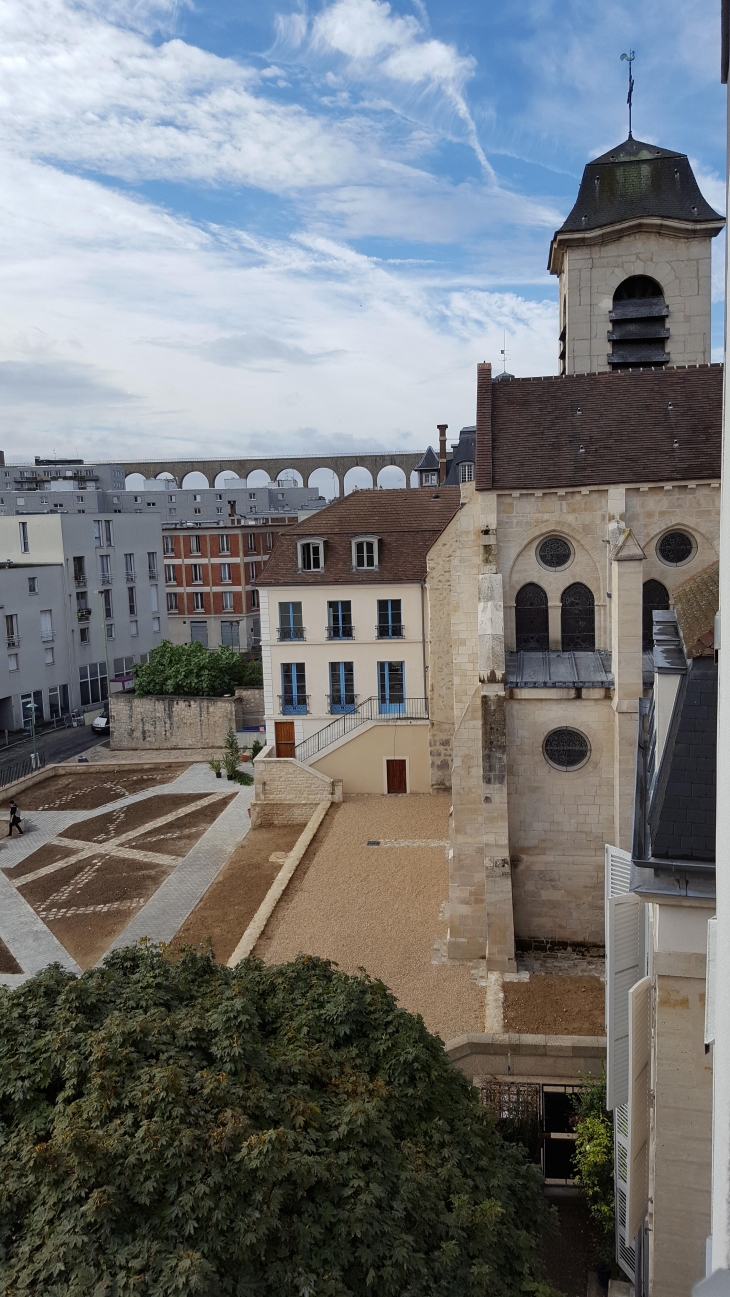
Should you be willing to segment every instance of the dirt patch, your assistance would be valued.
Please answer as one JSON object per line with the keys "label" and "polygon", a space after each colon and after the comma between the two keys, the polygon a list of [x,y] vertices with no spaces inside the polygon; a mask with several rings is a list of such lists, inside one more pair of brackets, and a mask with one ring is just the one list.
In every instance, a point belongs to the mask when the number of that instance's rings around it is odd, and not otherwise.
{"label": "dirt patch", "polygon": [[598,977],[584,976],[531,975],[529,982],[504,982],[504,1030],[509,1033],[599,1036],[605,1035],[605,992],[603,983]]}
{"label": "dirt patch", "polygon": [[[327,957],[352,974],[362,967],[389,986],[405,1009],[422,1014],[427,1027],[447,1041],[464,1033],[484,1031],[485,991],[473,979],[468,965],[446,965],[440,953],[447,925],[439,915],[448,896],[447,856],[449,796],[438,794],[394,797],[355,797],[330,811],[324,822],[325,835],[305,869],[300,865],[254,951],[269,963],[287,962],[301,951]],[[383,845],[368,846],[375,839]]]}
{"label": "dirt patch", "polygon": [[133,843],[148,851],[183,858],[192,848],[203,834],[234,798],[236,794],[207,804],[190,813],[180,816],[170,823],[136,836]]}
{"label": "dirt patch", "polygon": [[[57,836],[61,839],[67,838],[92,843],[104,843],[166,816],[182,815],[190,806],[201,802],[205,795],[198,793],[177,794],[167,793],[130,804],[122,804],[103,814],[70,826]],[[231,799],[230,797],[217,799],[215,795],[211,795],[205,806],[199,809],[208,815],[203,827],[213,822]],[[165,830],[172,832],[177,821],[172,819]],[[134,844],[142,846],[146,839],[141,834]]]}
{"label": "dirt patch", "polygon": [[554,1198],[551,1203],[557,1210],[556,1232],[543,1240],[540,1250],[548,1281],[565,1297],[585,1297],[590,1271],[594,1269],[598,1245],[596,1228],[589,1213],[585,1200],[582,1196]]}
{"label": "dirt patch", "polygon": [[39,879],[19,890],[82,968],[88,968],[101,957],[111,942],[157,889],[173,868],[173,861],[169,866],[116,856],[100,852],[52,875]]}
{"label": "dirt patch", "polygon": [[[149,788],[171,782],[188,769],[190,763],[185,762],[161,765],[137,766],[128,769],[112,767],[91,771],[86,769],[57,775],[49,773],[47,778],[17,793],[18,802],[24,810],[37,810],[92,809]],[[0,816],[9,808],[10,798],[6,794],[0,802]]]}
{"label": "dirt patch", "polygon": [[75,855],[75,848],[68,846],[62,846],[56,842],[45,844],[19,863],[13,866],[3,868],[4,875],[14,881],[31,873],[38,869],[61,862],[64,858]]}
{"label": "dirt patch", "polygon": [[23,970],[11,953],[5,944],[0,938],[0,974],[20,974]]}
{"label": "dirt patch", "polygon": [[270,861],[270,855],[277,853],[288,853],[302,832],[302,826],[251,829],[236,848],[226,865],[176,935],[173,945],[175,951],[186,945],[196,946],[210,938],[217,963],[227,962],[281,868],[281,861]]}

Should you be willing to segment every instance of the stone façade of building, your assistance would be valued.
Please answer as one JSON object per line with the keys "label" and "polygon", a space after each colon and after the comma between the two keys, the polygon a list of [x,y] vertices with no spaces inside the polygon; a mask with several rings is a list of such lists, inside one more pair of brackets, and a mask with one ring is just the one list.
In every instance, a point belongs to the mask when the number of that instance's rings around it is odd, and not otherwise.
{"label": "stone fa\u00e7ade of building", "polygon": [[452,958],[486,958],[490,970],[514,969],[516,945],[603,945],[604,843],[631,849],[639,701],[652,686],[645,656],[645,626],[655,608],[670,608],[677,587],[715,564],[718,552],[722,368],[707,364],[709,335],[709,244],[724,222],[702,201],[685,157],[629,142],[586,169],[578,207],[589,192],[594,201],[577,220],[574,212],[552,241],[551,266],[561,277],[561,377],[493,380],[490,365],[478,365],[474,482],[461,482],[461,508],[428,553],[429,683],[432,787],[451,787],[453,804],[448,951]]}

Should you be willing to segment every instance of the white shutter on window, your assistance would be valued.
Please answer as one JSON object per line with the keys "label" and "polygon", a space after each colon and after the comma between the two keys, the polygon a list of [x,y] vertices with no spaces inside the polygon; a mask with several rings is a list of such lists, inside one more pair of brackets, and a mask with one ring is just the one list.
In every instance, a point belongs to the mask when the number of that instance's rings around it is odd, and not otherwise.
{"label": "white shutter on window", "polygon": [[607,1108],[611,1110],[629,1100],[629,992],[640,976],[640,935],[641,909],[639,899],[634,893],[624,896],[610,897],[607,903],[606,958],[607,1020]]}
{"label": "white shutter on window", "polygon": [[715,1037],[715,1006],[716,996],[715,977],[716,957],[717,923],[716,916],[708,920],[706,979],[705,1014],[704,1044],[713,1044]]}
{"label": "white shutter on window", "polygon": [[610,845],[605,844],[605,897],[606,901],[611,897],[628,893],[630,888],[630,877],[631,857],[630,853]]}
{"label": "white shutter on window", "polygon": [[628,1110],[628,1180],[625,1240],[627,1245],[631,1244],[648,1211],[649,1151],[649,1119],[651,1056],[651,978],[645,976],[629,990],[629,1087]]}

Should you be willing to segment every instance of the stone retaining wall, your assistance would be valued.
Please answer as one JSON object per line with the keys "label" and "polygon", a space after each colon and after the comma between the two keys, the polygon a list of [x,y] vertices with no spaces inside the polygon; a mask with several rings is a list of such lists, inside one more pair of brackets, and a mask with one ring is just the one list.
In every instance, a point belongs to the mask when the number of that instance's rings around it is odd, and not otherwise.
{"label": "stone retaining wall", "polygon": [[173,750],[206,748],[223,749],[227,729],[243,729],[243,701],[237,697],[206,697],[150,696],[138,697],[131,693],[110,694],[110,745],[112,750],[155,748]]}

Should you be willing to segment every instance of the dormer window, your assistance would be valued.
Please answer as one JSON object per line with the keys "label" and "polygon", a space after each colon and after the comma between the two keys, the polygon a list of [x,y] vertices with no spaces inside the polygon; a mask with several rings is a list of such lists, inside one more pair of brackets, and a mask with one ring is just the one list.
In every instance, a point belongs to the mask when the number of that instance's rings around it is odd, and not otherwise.
{"label": "dormer window", "polygon": [[422,486],[435,486],[439,485],[439,473],[437,469],[433,471],[427,471],[420,474]]}
{"label": "dormer window", "polygon": [[467,461],[462,461],[459,466],[459,479],[460,483],[466,483],[474,480],[474,466],[473,462]]}
{"label": "dormer window", "polygon": [[378,568],[378,537],[372,536],[363,536],[352,539],[352,555],[353,567],[358,570],[374,570]]}
{"label": "dormer window", "polygon": [[324,541],[320,538],[312,538],[305,541],[298,541],[298,566],[300,571],[321,571],[324,567]]}

